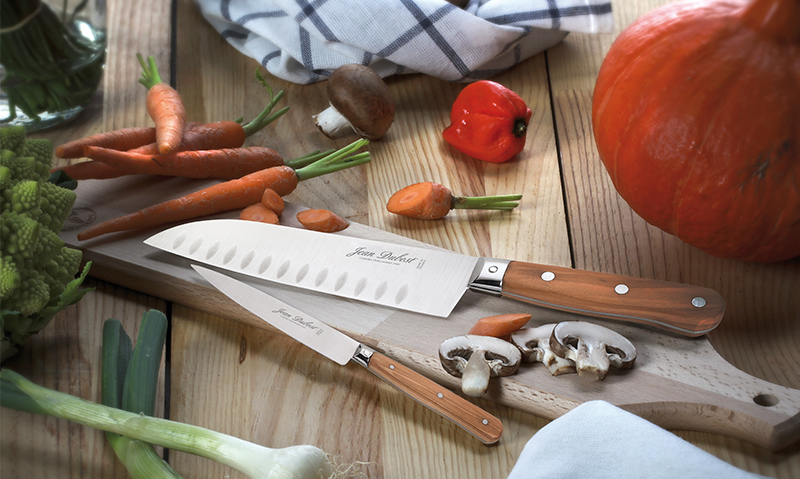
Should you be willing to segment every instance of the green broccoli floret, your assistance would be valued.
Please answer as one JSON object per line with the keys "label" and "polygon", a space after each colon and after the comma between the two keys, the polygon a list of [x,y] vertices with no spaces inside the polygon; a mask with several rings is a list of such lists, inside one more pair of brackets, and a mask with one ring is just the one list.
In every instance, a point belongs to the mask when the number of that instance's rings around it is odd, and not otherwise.
{"label": "green broccoli floret", "polygon": [[0,128],[0,183],[2,190],[0,198],[0,321],[3,330],[0,339],[0,362],[12,356],[30,335],[36,333],[46,326],[55,314],[67,306],[76,303],[89,289],[78,289],[88,273],[90,264],[87,264],[80,276],[76,278],[82,258],[81,251],[67,247],[58,235],[76,199],[76,192],[49,182],[53,148],[50,140],[26,139],[24,129],[20,127]]}

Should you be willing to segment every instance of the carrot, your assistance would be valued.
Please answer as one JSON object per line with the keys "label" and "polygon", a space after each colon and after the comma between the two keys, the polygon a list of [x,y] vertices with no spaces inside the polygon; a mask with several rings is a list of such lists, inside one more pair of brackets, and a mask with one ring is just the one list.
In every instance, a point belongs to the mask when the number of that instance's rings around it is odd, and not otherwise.
{"label": "carrot", "polygon": [[254,221],[277,225],[280,224],[278,216],[275,212],[261,203],[256,203],[245,208],[241,211],[239,217],[241,220]]}
{"label": "carrot", "polygon": [[85,156],[132,174],[145,174],[202,179],[235,179],[256,171],[275,166],[283,166],[284,162],[280,155],[272,149],[261,147],[253,147],[226,149],[176,152],[164,155],[144,155],[89,146],[84,151]]}
{"label": "carrot", "polygon": [[100,179],[109,179],[124,176],[129,174],[126,170],[97,161],[83,161],[81,162],[59,167],[52,168],[49,172],[53,173],[58,171],[62,171],[75,180]]}
{"label": "carrot", "polygon": [[148,113],[155,124],[157,145],[159,153],[164,154],[169,153],[177,149],[180,145],[186,125],[186,112],[180,94],[171,86],[161,81],[154,59],[151,55],[146,63],[140,53],[136,55],[143,69],[142,78],[138,81],[148,88],[146,101]]}
{"label": "carrot", "polygon": [[504,314],[481,318],[471,327],[467,334],[471,335],[490,336],[504,339],[527,324],[533,315],[530,314]]}
{"label": "carrot", "polygon": [[55,149],[55,155],[60,158],[69,159],[83,157],[83,149],[85,146],[92,145],[120,150],[127,150],[151,143],[156,141],[156,130],[152,127],[136,127],[121,129],[94,135],[62,144]]}
{"label": "carrot", "polygon": [[393,194],[387,202],[387,210],[392,213],[419,219],[439,219],[444,217],[453,209],[473,209],[510,210],[518,206],[518,202],[523,195],[507,195],[474,197],[454,196],[450,190],[444,186],[434,182],[422,182],[407,186]]}
{"label": "carrot", "polygon": [[271,210],[279,217],[282,213],[285,207],[285,203],[282,197],[274,190],[268,187],[264,192],[261,199],[261,204],[267,208]]}
{"label": "carrot", "polygon": [[297,213],[296,218],[306,229],[322,232],[335,232],[343,230],[349,226],[349,222],[345,219],[334,213],[328,210],[322,209],[308,209]]}
{"label": "carrot", "polygon": [[[180,145],[175,151],[209,150],[227,148],[237,148],[243,146],[246,136],[243,127],[239,123],[232,121],[222,121],[211,123],[187,123]],[[133,153],[153,155],[159,153],[157,143],[153,142],[127,151]]]}
{"label": "carrot", "polygon": [[361,139],[309,165],[297,170],[284,166],[278,166],[261,170],[239,178],[216,184],[184,196],[157,204],[136,212],[106,221],[79,233],[76,238],[81,241],[110,233],[138,229],[150,228],[169,223],[187,220],[227,211],[241,209],[259,202],[267,188],[275,190],[281,197],[293,192],[300,181],[370,162],[370,152],[351,154],[369,142]]}

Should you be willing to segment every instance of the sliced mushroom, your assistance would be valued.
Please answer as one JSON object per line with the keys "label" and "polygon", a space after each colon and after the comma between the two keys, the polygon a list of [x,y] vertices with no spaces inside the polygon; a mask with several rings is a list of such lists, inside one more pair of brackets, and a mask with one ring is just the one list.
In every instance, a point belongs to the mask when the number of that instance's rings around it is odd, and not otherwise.
{"label": "sliced mushroom", "polygon": [[395,113],[394,100],[388,87],[381,77],[370,68],[359,64],[345,64],[334,71],[327,81],[326,89],[331,106],[314,117],[317,127],[329,138],[339,138],[353,131],[364,138],[375,140],[384,135],[392,125]]}
{"label": "sliced mushroom", "polygon": [[514,345],[501,339],[487,336],[469,335],[463,335],[446,340],[440,345],[439,354],[442,365],[451,375],[462,378],[462,391],[467,395],[473,397],[479,397],[487,391],[490,377],[505,376],[513,374],[518,368],[521,361],[521,353]]}
{"label": "sliced mushroom", "polygon": [[626,338],[617,332],[593,323],[578,321],[568,321],[557,324],[554,328],[550,340],[550,347],[556,355],[575,361],[578,376],[592,375],[601,380],[606,377],[610,365],[620,369],[630,368],[635,360],[637,354],[634,345]]}
{"label": "sliced mushroom", "polygon": [[553,376],[576,372],[575,364],[572,360],[561,357],[553,353],[549,344],[551,335],[556,323],[551,323],[539,326],[535,328],[522,328],[511,335],[511,342],[519,348],[522,354],[522,360],[525,362],[541,362],[545,364]]}

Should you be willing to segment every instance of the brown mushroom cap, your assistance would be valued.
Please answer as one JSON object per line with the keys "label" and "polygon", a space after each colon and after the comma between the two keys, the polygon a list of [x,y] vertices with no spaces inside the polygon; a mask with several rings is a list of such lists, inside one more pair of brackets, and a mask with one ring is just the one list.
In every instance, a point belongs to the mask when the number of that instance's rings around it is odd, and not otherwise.
{"label": "brown mushroom cap", "polygon": [[591,375],[601,380],[605,378],[610,365],[620,369],[630,368],[635,360],[637,354],[634,345],[626,338],[617,332],[596,324],[582,321],[568,321],[557,324],[554,328],[550,340],[550,346],[554,353],[560,356],[575,361],[577,371],[579,376]]}
{"label": "brown mushroom cap", "polygon": [[555,355],[550,347],[549,343],[551,335],[556,323],[549,323],[533,328],[522,328],[511,334],[511,342],[519,348],[522,354],[522,360],[526,362],[541,362],[546,365],[553,376],[576,372],[575,364],[572,360]]}
{"label": "brown mushroom cap", "polygon": [[334,71],[328,79],[326,88],[330,104],[343,116],[347,119],[354,130],[363,137],[372,140],[378,139],[386,133],[393,122],[395,113],[395,107],[392,95],[388,87],[381,77],[367,66],[356,64],[345,64]]}
{"label": "brown mushroom cap", "polygon": [[440,361],[447,372],[454,376],[462,378],[462,391],[467,395],[474,397],[482,396],[487,390],[490,377],[511,375],[517,370],[521,361],[521,353],[515,346],[508,342],[495,337],[472,335],[465,335],[451,338],[441,343],[439,350]]}

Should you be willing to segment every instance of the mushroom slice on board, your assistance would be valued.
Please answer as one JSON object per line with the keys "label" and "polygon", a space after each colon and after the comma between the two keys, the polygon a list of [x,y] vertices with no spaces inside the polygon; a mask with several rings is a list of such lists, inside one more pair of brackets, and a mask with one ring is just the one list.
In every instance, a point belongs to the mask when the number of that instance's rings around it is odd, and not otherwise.
{"label": "mushroom slice on board", "polygon": [[327,80],[326,89],[330,105],[327,109],[314,116],[315,124],[327,136],[333,139],[342,137],[353,132],[369,140],[376,140],[385,134],[393,123],[395,112],[395,104],[389,88],[380,76],[367,66],[356,64],[345,64],[335,70]]}
{"label": "mushroom slice on board", "polygon": [[519,348],[522,354],[522,358],[523,362],[542,362],[549,370],[553,376],[570,373],[575,373],[576,369],[574,361],[559,356],[553,353],[550,347],[549,341],[556,323],[551,323],[532,328],[522,328],[511,334],[511,342]]}
{"label": "mushroom slice on board", "polygon": [[462,393],[472,397],[479,397],[487,391],[490,377],[507,376],[515,373],[521,362],[521,354],[518,348],[512,344],[501,339],[487,336],[471,335],[464,335],[451,338],[441,343],[439,350],[439,354],[441,362],[446,371],[454,376],[462,378]]}
{"label": "mushroom slice on board", "polygon": [[554,328],[550,338],[550,347],[556,355],[575,361],[578,376],[585,376],[592,375],[601,381],[607,375],[610,365],[620,369],[627,369],[631,367],[637,355],[634,345],[626,338],[617,332],[593,323],[578,321],[559,322]]}

